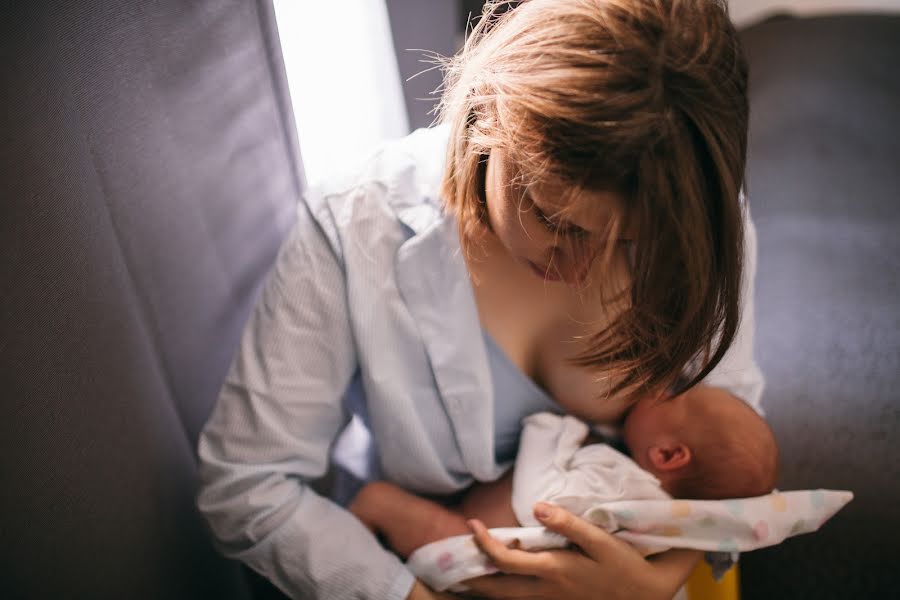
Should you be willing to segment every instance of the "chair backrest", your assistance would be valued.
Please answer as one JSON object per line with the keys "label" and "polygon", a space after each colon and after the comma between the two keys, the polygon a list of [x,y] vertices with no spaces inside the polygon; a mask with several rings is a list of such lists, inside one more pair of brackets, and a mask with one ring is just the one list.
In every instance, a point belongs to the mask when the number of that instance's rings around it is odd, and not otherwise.
{"label": "chair backrest", "polygon": [[756,354],[768,382],[763,402],[782,449],[781,489],[837,488],[855,491],[856,498],[818,532],[743,556],[742,598],[862,598],[895,596],[900,583],[897,559],[900,554],[900,465],[897,441],[900,437],[900,219],[898,159],[900,124],[900,16],[881,15],[772,20],[742,32],[750,64],[751,123],[748,193],[758,232],[757,323]]}
{"label": "chair backrest", "polygon": [[270,1],[103,0],[60,2],[5,2],[0,9],[0,90],[0,190],[0,388],[2,395],[0,474],[1,597],[10,598],[248,598],[250,591],[238,565],[219,557],[194,506],[196,436],[213,404],[257,290],[292,219],[302,180]]}

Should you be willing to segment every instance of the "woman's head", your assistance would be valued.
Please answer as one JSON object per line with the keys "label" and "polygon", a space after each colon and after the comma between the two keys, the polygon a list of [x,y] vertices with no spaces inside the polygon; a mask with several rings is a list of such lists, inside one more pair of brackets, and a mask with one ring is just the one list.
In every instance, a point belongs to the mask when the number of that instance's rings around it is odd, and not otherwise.
{"label": "woman's head", "polygon": [[[600,256],[606,262],[623,243],[632,244],[633,265],[629,290],[630,306],[586,341],[586,350],[576,361],[610,378],[609,392],[634,394],[674,383],[688,368],[690,385],[705,376],[724,354],[737,329],[743,235],[738,197],[744,174],[748,118],[746,64],[723,0],[529,0],[509,9],[507,2],[489,2],[460,54],[449,62],[441,115],[452,129],[442,196],[459,220],[467,248],[479,231],[496,225],[495,215],[519,213],[523,227],[544,225],[546,236],[511,250],[548,273],[576,283],[583,281],[584,266]],[[500,182],[506,193],[484,197],[489,176]]]}

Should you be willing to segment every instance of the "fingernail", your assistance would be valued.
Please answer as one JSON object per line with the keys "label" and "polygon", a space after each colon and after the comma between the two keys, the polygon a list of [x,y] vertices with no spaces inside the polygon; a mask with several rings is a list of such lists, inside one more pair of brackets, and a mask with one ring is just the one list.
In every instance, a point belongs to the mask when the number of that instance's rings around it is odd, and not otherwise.
{"label": "fingernail", "polygon": [[535,517],[541,520],[549,519],[552,515],[553,510],[551,506],[546,504],[537,504],[534,510]]}

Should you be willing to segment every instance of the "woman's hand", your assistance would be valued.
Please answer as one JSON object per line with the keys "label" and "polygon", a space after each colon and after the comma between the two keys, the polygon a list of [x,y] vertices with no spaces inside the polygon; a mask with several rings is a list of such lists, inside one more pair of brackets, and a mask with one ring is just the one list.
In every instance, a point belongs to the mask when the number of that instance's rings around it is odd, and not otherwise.
{"label": "woman's hand", "polygon": [[480,577],[463,582],[475,595],[491,598],[567,599],[572,600],[602,598],[606,600],[670,600],[687,578],[700,556],[700,551],[672,550],[649,559],[643,558],[634,548],[598,527],[561,508],[541,503],[535,506],[535,515],[547,528],[564,536],[578,546],[581,551],[564,550],[529,552],[507,547],[490,536],[481,522],[469,521],[477,543],[504,574]]}

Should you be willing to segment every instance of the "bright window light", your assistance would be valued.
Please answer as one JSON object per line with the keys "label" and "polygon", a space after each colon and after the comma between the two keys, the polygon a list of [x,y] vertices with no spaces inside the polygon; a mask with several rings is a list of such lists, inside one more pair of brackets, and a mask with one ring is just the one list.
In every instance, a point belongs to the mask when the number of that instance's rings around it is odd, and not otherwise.
{"label": "bright window light", "polygon": [[335,172],[343,171],[362,160],[382,141],[401,137],[409,132],[409,127],[391,35],[386,5],[383,0],[345,0],[337,4],[302,0],[273,0],[297,129],[304,170],[308,181],[314,183]]}

